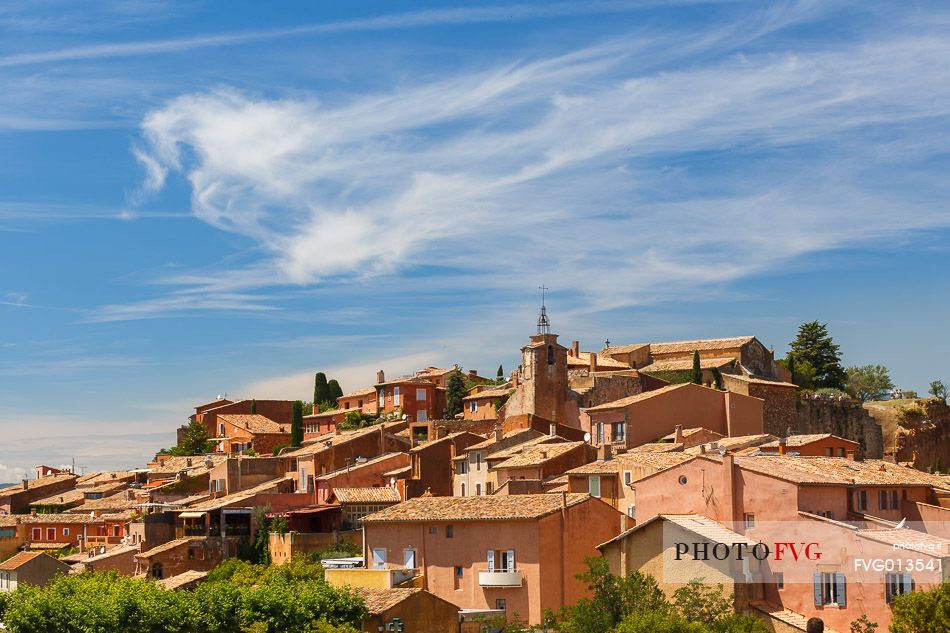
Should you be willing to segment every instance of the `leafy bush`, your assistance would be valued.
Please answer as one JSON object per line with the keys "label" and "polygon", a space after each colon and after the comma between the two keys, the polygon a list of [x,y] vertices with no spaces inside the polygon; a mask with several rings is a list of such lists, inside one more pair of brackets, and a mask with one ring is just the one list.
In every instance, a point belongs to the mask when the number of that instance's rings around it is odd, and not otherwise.
{"label": "leafy bush", "polygon": [[319,565],[298,564],[270,567],[229,560],[222,564],[194,592],[166,591],[150,580],[125,577],[112,572],[103,572],[60,576],[44,588],[24,586],[3,598],[6,608],[3,622],[13,633],[88,633],[123,633],[129,631],[148,633],[228,633],[250,629],[267,633],[282,631],[299,631],[315,633],[349,633],[359,626],[367,612],[359,596],[324,583]]}
{"label": "leafy bush", "polygon": [[889,630],[893,633],[930,633],[934,631],[945,631],[950,630],[950,583],[944,583],[934,589],[924,592],[913,592],[896,597],[892,607],[893,617]]}

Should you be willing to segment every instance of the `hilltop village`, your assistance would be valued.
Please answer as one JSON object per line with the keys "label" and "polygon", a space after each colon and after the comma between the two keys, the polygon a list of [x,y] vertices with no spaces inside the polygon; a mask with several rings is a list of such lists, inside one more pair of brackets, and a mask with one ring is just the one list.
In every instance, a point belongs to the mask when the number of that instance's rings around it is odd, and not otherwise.
{"label": "hilltop village", "polygon": [[[740,613],[753,614],[771,631],[804,631],[807,618],[821,617],[828,631],[845,631],[863,615],[887,628],[896,596],[937,586],[943,578],[940,564],[950,553],[950,476],[886,450],[881,427],[858,401],[807,394],[757,337],[613,345],[584,352],[577,342],[562,345],[543,312],[536,332],[521,347],[521,364],[508,375],[484,376],[472,369],[427,367],[406,376],[367,375],[367,386],[303,411],[295,401],[220,398],[196,405],[187,425],[179,430],[179,448],[197,436],[201,451],[165,450],[152,462],[127,471],[84,474],[40,465],[34,478],[0,490],[0,590],[47,582],[55,575],[107,570],[154,580],[167,590],[190,590],[226,559],[254,555],[277,566],[320,553],[327,583],[354,588],[366,601],[363,631],[483,631],[485,617],[541,625],[548,614],[591,595],[587,582],[578,578],[592,556],[604,560],[612,574],[649,573],[668,596],[693,578],[714,584]],[[894,568],[895,547],[913,564]]]}

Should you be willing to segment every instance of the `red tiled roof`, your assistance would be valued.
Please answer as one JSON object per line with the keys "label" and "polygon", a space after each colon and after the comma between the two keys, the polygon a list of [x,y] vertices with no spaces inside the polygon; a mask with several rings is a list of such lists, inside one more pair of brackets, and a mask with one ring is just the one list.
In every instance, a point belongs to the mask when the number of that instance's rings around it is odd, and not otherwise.
{"label": "red tiled roof", "polygon": [[1,563],[0,564],[0,570],[5,571],[14,571],[23,565],[31,561],[40,556],[46,555],[40,552],[28,551],[24,551],[16,554]]}
{"label": "red tiled roof", "polygon": [[683,383],[668,385],[657,389],[644,392],[585,409],[585,411],[590,412],[608,411],[625,408],[626,406],[677,390],[680,389],[689,388],[692,383]]}
{"label": "red tiled roof", "polygon": [[[420,497],[409,500],[363,518],[364,524],[373,523],[467,521],[503,521],[536,519],[561,510],[562,494],[528,494],[507,496]],[[568,508],[592,499],[586,494],[573,493],[565,495]]]}
{"label": "red tiled roof", "polygon": [[260,414],[218,414],[217,419],[221,422],[226,422],[255,434],[269,434],[290,433],[290,425],[282,425]]}
{"label": "red tiled roof", "polygon": [[335,488],[332,493],[338,503],[345,504],[359,503],[364,504],[399,503],[401,499],[397,491],[389,487],[359,487],[357,488]]}

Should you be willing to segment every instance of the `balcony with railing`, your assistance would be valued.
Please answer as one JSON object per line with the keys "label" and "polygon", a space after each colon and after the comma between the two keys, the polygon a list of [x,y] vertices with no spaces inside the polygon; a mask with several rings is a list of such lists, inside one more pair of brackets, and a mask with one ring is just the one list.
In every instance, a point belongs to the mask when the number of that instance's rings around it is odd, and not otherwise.
{"label": "balcony with railing", "polygon": [[523,584],[523,577],[520,570],[510,569],[492,569],[479,571],[479,585],[482,587],[498,588],[503,587],[521,587]]}

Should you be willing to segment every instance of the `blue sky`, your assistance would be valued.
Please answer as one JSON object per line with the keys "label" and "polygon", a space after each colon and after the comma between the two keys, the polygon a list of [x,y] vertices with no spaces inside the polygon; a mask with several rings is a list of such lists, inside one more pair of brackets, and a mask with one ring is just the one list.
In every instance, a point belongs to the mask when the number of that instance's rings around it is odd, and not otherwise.
{"label": "blue sky", "polygon": [[533,330],[539,284],[547,285],[553,330],[591,350],[599,344],[753,334],[782,353],[803,320],[827,321],[849,364],[884,363],[901,386],[923,390],[932,378],[949,378],[947,239],[950,227],[947,143],[950,133],[950,12],[945,3],[675,1],[499,3],[108,2],[6,1],[0,7],[0,480],[14,480],[36,463],[76,463],[91,468],[134,466],[169,444],[194,405],[223,392],[235,397],[306,398],[315,370],[336,375],[347,390],[369,385],[378,367],[393,373],[454,362],[489,373],[516,365],[519,346]]}

